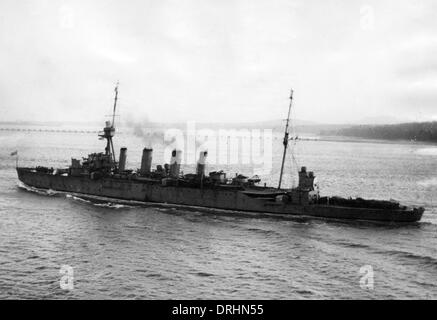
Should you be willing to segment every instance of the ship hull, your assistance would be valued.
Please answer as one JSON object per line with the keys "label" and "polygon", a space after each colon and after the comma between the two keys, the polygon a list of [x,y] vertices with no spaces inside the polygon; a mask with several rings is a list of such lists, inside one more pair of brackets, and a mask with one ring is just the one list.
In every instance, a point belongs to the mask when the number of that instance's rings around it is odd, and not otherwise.
{"label": "ship hull", "polygon": [[257,212],[303,216],[310,216],[322,218],[392,222],[412,222],[419,221],[423,213],[423,208],[407,210],[395,210],[364,208],[357,208],[315,204],[303,205],[297,205],[280,201],[271,201],[264,199],[252,198],[237,190],[227,190],[208,188],[196,188],[176,186],[165,186],[155,181],[140,181],[133,179],[118,179],[110,177],[93,180],[86,176],[80,177],[42,173],[29,168],[17,168],[18,178],[26,185],[42,189],[50,189],[60,191],[125,200],[193,206],[224,210]]}

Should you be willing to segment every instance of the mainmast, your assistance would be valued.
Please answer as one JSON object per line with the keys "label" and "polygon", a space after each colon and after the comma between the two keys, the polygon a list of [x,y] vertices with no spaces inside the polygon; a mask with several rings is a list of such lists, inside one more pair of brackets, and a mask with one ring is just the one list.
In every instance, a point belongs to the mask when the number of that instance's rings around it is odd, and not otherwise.
{"label": "mainmast", "polygon": [[279,181],[278,189],[282,188],[281,187],[283,173],[285,161],[286,154],[289,140],[289,125],[291,112],[293,97],[293,89],[291,89],[290,98],[290,102],[288,111],[288,115],[287,117],[285,130],[283,143],[284,147],[280,174]]}

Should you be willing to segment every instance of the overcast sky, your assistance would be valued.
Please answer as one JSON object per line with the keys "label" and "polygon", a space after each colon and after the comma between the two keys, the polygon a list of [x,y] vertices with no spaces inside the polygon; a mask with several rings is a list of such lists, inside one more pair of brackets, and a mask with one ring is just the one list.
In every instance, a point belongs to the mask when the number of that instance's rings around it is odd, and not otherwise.
{"label": "overcast sky", "polygon": [[295,118],[331,123],[407,120],[437,120],[437,1],[379,1],[215,0],[136,0],[120,1],[0,0],[0,121],[29,120],[103,120],[111,108],[114,84],[120,80],[120,114],[125,118],[148,119],[156,121],[256,121],[284,118],[287,110],[290,87],[295,89]]}

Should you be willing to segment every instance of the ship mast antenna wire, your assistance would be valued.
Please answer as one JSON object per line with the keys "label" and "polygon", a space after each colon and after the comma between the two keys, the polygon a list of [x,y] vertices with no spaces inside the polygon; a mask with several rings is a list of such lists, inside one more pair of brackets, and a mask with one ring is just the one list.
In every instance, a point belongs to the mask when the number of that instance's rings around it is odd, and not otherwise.
{"label": "ship mast antenna wire", "polygon": [[285,129],[283,142],[284,148],[282,160],[280,173],[279,180],[278,189],[282,188],[281,187],[283,174],[285,161],[289,139],[289,127],[291,110],[292,106],[293,96],[293,89],[291,89],[290,98],[290,102],[288,112],[288,116],[287,116]]}
{"label": "ship mast antenna wire", "polygon": [[[298,139],[295,139],[293,144],[291,148],[292,152],[291,150],[292,170],[293,172],[293,165],[297,170],[298,172],[299,168],[298,162],[296,158],[295,153],[293,150],[296,148],[297,140]],[[293,187],[295,187],[295,183],[294,185],[295,180],[292,181]]]}

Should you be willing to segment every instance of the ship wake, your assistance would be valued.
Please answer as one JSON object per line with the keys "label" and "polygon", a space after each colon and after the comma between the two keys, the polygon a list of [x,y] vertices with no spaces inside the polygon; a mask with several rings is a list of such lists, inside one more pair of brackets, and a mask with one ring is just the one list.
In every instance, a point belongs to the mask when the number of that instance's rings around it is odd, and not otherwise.
{"label": "ship wake", "polygon": [[133,208],[137,207],[139,205],[134,205],[134,204],[127,201],[113,199],[103,198],[105,197],[91,196],[87,196],[75,194],[70,194],[69,192],[66,196],[66,197],[75,201],[93,205],[99,207],[110,208],[114,209]]}
{"label": "ship wake", "polygon": [[97,196],[85,195],[60,191],[56,191],[51,189],[42,189],[26,185],[20,181],[17,183],[17,187],[25,191],[35,193],[39,195],[48,196],[63,196],[69,199],[87,204],[94,205],[100,207],[112,208],[116,209],[127,208],[132,208],[137,207],[140,203],[135,206],[135,201],[131,201],[112,199]]}
{"label": "ship wake", "polygon": [[20,181],[17,184],[18,188],[22,189],[23,190],[39,194],[40,195],[51,196],[55,196],[61,194],[61,192],[50,189],[40,189],[35,187],[29,186]]}

